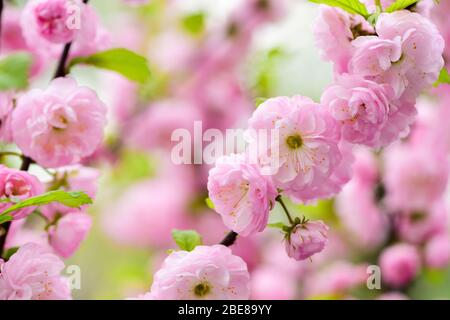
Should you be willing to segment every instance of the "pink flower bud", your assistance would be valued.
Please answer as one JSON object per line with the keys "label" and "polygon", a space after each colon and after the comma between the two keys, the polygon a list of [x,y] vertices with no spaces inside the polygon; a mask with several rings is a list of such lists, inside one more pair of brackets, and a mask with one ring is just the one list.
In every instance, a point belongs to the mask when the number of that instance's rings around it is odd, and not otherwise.
{"label": "pink flower bud", "polygon": [[[43,192],[43,186],[39,180],[35,176],[23,171],[8,168],[0,164],[0,198],[4,199],[8,199],[14,202],[23,200],[37,195]],[[10,212],[14,219],[20,219],[25,217],[31,213],[34,209],[34,206]],[[10,203],[4,202],[0,204],[0,212],[5,210],[12,205]]]}
{"label": "pink flower bud", "polygon": [[407,284],[416,277],[421,267],[420,257],[416,247],[408,244],[396,244],[396,245],[389,247],[382,252],[380,259],[380,266],[383,280],[388,284],[394,287],[401,287]]}
{"label": "pink flower bud", "polygon": [[297,224],[287,237],[285,241],[287,255],[296,260],[304,260],[323,250],[327,242],[327,235],[329,227],[321,221],[311,221],[309,222]]}
{"label": "pink flower bud", "polygon": [[62,257],[67,258],[73,255],[81,243],[86,237],[92,225],[92,219],[88,214],[81,212],[73,212],[67,214],[58,220],[57,224],[49,228],[49,242],[57,254],[58,254]]}

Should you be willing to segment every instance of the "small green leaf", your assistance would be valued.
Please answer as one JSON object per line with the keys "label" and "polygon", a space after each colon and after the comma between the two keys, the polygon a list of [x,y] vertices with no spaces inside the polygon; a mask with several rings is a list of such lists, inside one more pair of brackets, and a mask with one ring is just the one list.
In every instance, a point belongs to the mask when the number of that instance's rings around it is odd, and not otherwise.
{"label": "small green leaf", "polygon": [[0,60],[0,91],[4,91],[14,89],[25,89],[28,85],[28,79],[30,67],[32,63],[32,59],[30,54],[24,53],[17,53],[8,56]]}
{"label": "small green leaf", "polygon": [[6,261],[10,259],[12,255],[13,255],[18,251],[20,247],[11,247],[13,248],[9,248],[3,255],[4,260],[6,260]]}
{"label": "small green leaf", "polygon": [[121,48],[116,48],[105,51],[96,53],[90,56],[84,57],[77,57],[72,60],[69,65],[69,69],[78,64],[85,64],[117,72],[130,80],[140,83],[144,83],[148,81],[151,75],[146,58],[127,49]]}
{"label": "small green leaf", "polygon": [[255,98],[254,102],[257,109],[262,103],[263,103],[268,100],[268,98],[262,97],[257,97],[258,98]]}
{"label": "small green leaf", "polygon": [[209,208],[213,210],[215,209],[214,203],[212,201],[209,197],[205,199],[205,202],[208,207]]}
{"label": "small green leaf", "polygon": [[92,200],[86,193],[82,192],[74,191],[68,192],[61,190],[55,190],[57,191],[52,191],[33,197],[26,199],[15,204],[3,211],[0,215],[2,217],[12,212],[26,207],[37,206],[45,205],[53,202],[57,202],[69,207],[75,208],[87,204],[92,204]]}
{"label": "small green leaf", "polygon": [[435,87],[439,86],[441,84],[450,84],[450,75],[447,69],[445,67],[443,68],[442,68],[440,73],[438,79],[433,85]]}
{"label": "small green leaf", "polygon": [[420,0],[397,0],[389,6],[385,11],[389,13],[393,13],[392,12],[404,9],[418,2]]}
{"label": "small green leaf", "polygon": [[323,4],[334,7],[338,7],[350,13],[354,14],[358,14],[364,17],[364,18],[368,18],[369,14],[367,9],[365,5],[361,2],[358,0],[308,0],[311,2],[319,4]]}
{"label": "small green leaf", "polygon": [[271,228],[275,228],[283,230],[286,226],[285,224],[281,222],[276,222],[278,223],[271,223],[267,225],[267,226]]}
{"label": "small green leaf", "polygon": [[13,217],[11,215],[7,214],[3,215],[0,215],[0,225],[2,224],[13,220]]}
{"label": "small green leaf", "polygon": [[201,236],[195,231],[193,230],[179,230],[176,229],[172,230],[172,236],[174,240],[181,250],[192,251],[195,247],[202,244]]}
{"label": "small green leaf", "polygon": [[184,29],[190,33],[196,35],[200,34],[204,31],[205,25],[205,14],[202,12],[198,12],[191,14],[184,17],[181,22]]}

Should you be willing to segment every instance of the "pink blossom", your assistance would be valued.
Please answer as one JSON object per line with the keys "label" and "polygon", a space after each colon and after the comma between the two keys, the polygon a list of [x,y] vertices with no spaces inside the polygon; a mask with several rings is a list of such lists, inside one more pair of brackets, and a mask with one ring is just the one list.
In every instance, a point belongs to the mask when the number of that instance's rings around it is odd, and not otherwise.
{"label": "pink blossom", "polygon": [[269,99],[259,106],[249,121],[250,135],[250,149],[258,152],[260,165],[271,170],[274,181],[278,188],[282,189],[285,194],[297,201],[308,201],[323,197],[323,193],[330,193],[328,183],[333,181],[334,177],[341,176],[339,170],[347,170],[346,166],[341,165],[342,155],[338,145],[340,137],[338,125],[325,107],[314,103],[310,98],[295,96],[291,98],[281,97]]}
{"label": "pink blossom", "polygon": [[[24,171],[8,168],[0,164],[0,198],[9,200],[12,202],[20,201],[40,194],[43,192],[44,188],[41,182],[34,176]],[[27,208],[21,209],[11,212],[14,219],[21,219],[29,215],[34,209],[32,206]],[[0,213],[11,206],[11,204],[7,202],[2,202],[0,205]]]}
{"label": "pink blossom", "polygon": [[286,251],[288,256],[296,260],[304,260],[323,250],[328,240],[327,235],[329,227],[321,221],[307,221],[309,222],[297,224],[292,231],[287,234],[285,242]]}
{"label": "pink blossom", "polygon": [[353,43],[357,48],[350,64],[352,72],[373,78],[379,82],[391,84],[397,97],[408,102],[413,103],[418,94],[424,89],[436,81],[444,63],[442,56],[444,46],[444,42],[436,27],[426,18],[416,13],[404,10],[391,13],[382,13],[377,20],[376,29],[378,36],[359,37]]}
{"label": "pink blossom", "polygon": [[48,230],[49,236],[49,242],[50,244],[57,254],[64,258],[68,258],[73,255],[87,235],[92,225],[92,218],[86,213],[74,211],[66,214],[57,221],[56,225],[52,225]]}
{"label": "pink blossom", "polygon": [[293,278],[287,274],[280,272],[277,268],[271,267],[266,267],[262,266],[251,273],[251,300],[290,300],[295,297],[296,289],[296,284]]}
{"label": "pink blossom", "polygon": [[400,243],[387,248],[381,253],[379,264],[380,262],[381,273],[383,280],[389,285],[395,287],[401,287],[407,284],[417,276],[421,267],[420,256],[415,246]]}
{"label": "pink blossom", "polygon": [[447,267],[450,263],[450,236],[445,232],[435,236],[428,241],[425,248],[425,262],[427,266],[434,268],[443,268]]}
{"label": "pink blossom", "polygon": [[320,14],[314,28],[314,34],[317,46],[321,51],[322,57],[326,60],[334,62],[334,69],[336,73],[340,74],[348,72],[348,65],[353,53],[354,49],[352,45],[352,40],[359,36],[374,33],[373,29],[361,16],[355,15],[351,15],[344,11],[338,8],[334,8],[326,6],[320,6]]}
{"label": "pink blossom", "polygon": [[373,81],[365,80],[358,76],[345,75],[338,78],[335,84],[326,89],[321,98],[321,103],[325,105],[329,108],[332,115],[341,125],[342,129],[342,137],[349,142],[362,144],[370,146],[378,146],[380,133],[388,120],[391,107],[391,100],[393,96],[393,92],[390,86],[384,85],[380,85]]}
{"label": "pink blossom", "polygon": [[387,196],[386,201],[389,207],[393,210],[423,210],[427,208],[437,200],[441,198],[446,189],[448,180],[449,170],[449,165],[446,154],[441,150],[425,145],[396,144],[385,151],[385,169],[387,173],[384,180],[387,191]]}
{"label": "pink blossom", "polygon": [[102,141],[103,137],[103,129],[106,123],[106,107],[99,99],[94,91],[86,87],[81,87],[77,85],[76,81],[70,78],[59,78],[52,81],[46,90],[34,89],[19,98],[17,107],[13,113],[12,125],[15,129],[13,135],[14,141],[26,155],[34,159],[37,163],[47,167],[58,167],[77,163],[83,158],[91,155]]}
{"label": "pink blossom", "polygon": [[66,300],[71,299],[70,289],[67,281],[60,275],[64,267],[64,263],[55,255],[49,252],[37,244],[30,243],[23,246],[6,262],[0,262],[0,300]]}
{"label": "pink blossom", "polygon": [[73,42],[73,48],[72,55],[86,55],[91,54],[98,50],[105,49],[105,30],[99,26],[98,18],[92,8],[79,0],[68,1],[64,0],[33,0],[27,2],[21,17],[21,23],[24,37],[29,47],[33,48],[42,53],[55,57],[61,54],[64,44]]}
{"label": "pink blossom", "polygon": [[182,251],[176,251],[172,253],[166,258],[162,267],[154,276],[151,292],[152,296],[157,300],[214,300],[218,299],[222,300],[233,299],[241,300],[249,298],[250,292],[249,283],[250,279],[245,262],[240,258],[232,254],[230,249],[221,245],[216,245],[212,246],[197,246],[192,252]]}
{"label": "pink blossom", "polygon": [[155,180],[143,181],[132,186],[125,192],[111,208],[104,212],[103,217],[104,226],[108,234],[115,240],[123,245],[128,245],[146,248],[151,246],[156,247],[165,247],[172,243],[171,234],[171,229],[184,229],[187,225],[186,213],[188,204],[189,189],[184,184],[182,179],[176,182],[166,179],[157,179]]}
{"label": "pink blossom", "polygon": [[270,178],[262,175],[258,167],[249,163],[248,157],[242,154],[238,155],[233,154],[218,159],[214,168],[210,170],[208,181],[208,186],[209,196],[215,206],[215,210],[221,215],[225,225],[237,233],[243,236],[247,236],[254,233],[263,231],[267,224],[269,212],[274,203],[277,192]]}

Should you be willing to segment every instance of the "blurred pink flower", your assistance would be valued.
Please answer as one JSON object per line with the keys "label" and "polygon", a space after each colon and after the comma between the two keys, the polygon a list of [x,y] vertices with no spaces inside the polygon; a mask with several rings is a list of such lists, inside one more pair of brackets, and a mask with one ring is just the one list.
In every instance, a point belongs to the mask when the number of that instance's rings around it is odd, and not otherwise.
{"label": "blurred pink flower", "polygon": [[221,215],[224,223],[230,229],[243,236],[247,236],[264,230],[267,224],[269,213],[274,203],[277,192],[270,178],[261,174],[260,169],[255,165],[250,164],[246,155],[242,154],[233,154],[218,159],[214,168],[210,170],[208,182],[208,186],[209,196],[215,206],[215,210]]}
{"label": "blurred pink flower", "polygon": [[29,47],[34,48],[41,53],[55,57],[61,54],[64,44],[73,42],[73,50],[70,55],[86,55],[91,54],[98,50],[105,49],[105,45],[108,41],[104,29],[100,27],[98,18],[93,9],[79,0],[68,1],[64,0],[34,0],[28,1],[22,13],[21,22],[24,37]]}
{"label": "blurred pink flower", "polygon": [[48,230],[49,238],[49,243],[57,254],[64,258],[68,258],[73,255],[87,235],[92,225],[92,219],[87,213],[74,211],[66,214],[57,221],[56,225],[52,225]]}
{"label": "blurred pink flower", "polygon": [[71,299],[71,295],[68,283],[60,274],[64,268],[64,263],[56,256],[37,244],[30,243],[23,246],[6,262],[0,261],[0,300],[66,300]]}
{"label": "blurred pink flower", "polygon": [[166,247],[172,242],[171,235],[171,229],[184,229],[188,223],[186,215],[190,190],[188,190],[181,180],[177,182],[166,179],[157,179],[138,183],[128,188],[114,205],[109,210],[104,212],[103,217],[103,223],[106,231],[114,240],[123,245],[128,245],[146,248],[151,247]]}
{"label": "blurred pink flower", "polygon": [[428,267],[437,268],[446,268],[450,263],[450,237],[446,231],[433,237],[428,241],[425,247],[425,263]]}
{"label": "blurred pink flower", "polygon": [[3,53],[10,53],[25,52],[31,54],[32,58],[32,64],[30,72],[30,76],[36,76],[41,72],[48,61],[47,57],[32,46],[28,46],[27,42],[23,36],[22,27],[20,23],[20,17],[21,13],[18,9],[8,6],[4,8],[4,12],[2,16],[2,30],[0,44]]}
{"label": "blurred pink flower", "polygon": [[3,143],[8,143],[12,142],[12,130],[11,123],[12,113],[14,106],[13,98],[13,94],[9,92],[1,92],[0,95],[0,141],[5,142]]}
{"label": "blurred pink flower", "polygon": [[12,125],[15,129],[13,135],[14,141],[25,154],[35,160],[38,164],[48,167],[58,167],[77,163],[83,158],[92,154],[103,140],[103,130],[106,123],[106,107],[94,91],[86,87],[78,86],[75,80],[68,78],[59,78],[52,81],[46,90],[34,89],[19,98],[18,104],[13,113]]}
{"label": "blurred pink flower", "polygon": [[175,99],[171,100],[159,101],[154,104],[149,106],[143,113],[135,117],[126,128],[127,134],[126,140],[133,146],[143,149],[149,150],[156,149],[171,150],[178,142],[172,141],[172,135],[175,130],[180,130],[184,129],[191,133],[191,138],[193,135],[194,125],[194,121],[201,121],[202,117],[198,110],[189,102]]}
{"label": "blurred pink flower", "polygon": [[296,291],[296,284],[295,279],[292,278],[287,274],[280,272],[278,268],[262,266],[251,273],[251,300],[289,300],[294,299]]}
{"label": "blurred pink flower", "polygon": [[385,168],[386,174],[384,178],[387,194],[386,203],[391,210],[425,210],[442,197],[447,187],[449,173],[450,171],[447,155],[439,149],[426,145],[396,144],[385,150],[384,154],[385,160]]}
{"label": "blurred pink flower", "polygon": [[[8,168],[0,164],[0,198],[8,200],[14,203],[14,202],[21,201],[34,196],[41,194],[44,190],[42,183],[34,176],[27,172]],[[17,210],[10,213],[14,219],[22,219],[29,215],[35,208],[33,207],[29,207]],[[2,202],[0,205],[0,212],[4,211],[13,204],[6,202]]]}
{"label": "blurred pink flower", "polygon": [[166,259],[161,269],[155,274],[151,290],[151,294],[155,300],[216,300],[235,299],[239,300],[248,299],[250,294],[250,288],[249,284],[250,280],[245,262],[240,258],[232,254],[230,249],[221,245],[215,245],[213,246],[197,246],[192,252],[182,251],[176,251],[170,254]]}
{"label": "blurred pink flower", "polygon": [[391,87],[386,85],[380,85],[375,82],[367,80],[355,75],[345,75],[337,78],[336,83],[327,88],[323,93],[321,99],[321,103],[329,108],[332,115],[341,125],[342,129],[342,137],[349,142],[363,144],[369,146],[380,146],[379,136],[389,117],[393,92]]}
{"label": "blurred pink flower", "polygon": [[285,244],[286,251],[288,256],[296,260],[305,260],[313,255],[322,251],[325,247],[328,240],[328,233],[329,227],[321,221],[309,221],[305,223],[297,224],[292,231],[286,235]]}
{"label": "blurred pink flower", "polygon": [[48,253],[54,251],[48,243],[48,234],[43,230],[38,230],[35,228],[31,228],[26,225],[26,219],[12,221],[6,240],[5,247],[9,249],[16,247],[20,247],[28,243],[33,243],[37,244],[42,247],[47,249]]}
{"label": "blurred pink flower", "polygon": [[442,200],[435,202],[429,206],[428,210],[406,211],[401,211],[395,214],[394,217],[395,227],[401,239],[414,244],[421,244],[426,241],[431,237],[435,235],[447,231],[449,224],[449,214],[446,202]]}
{"label": "blurred pink flower", "polygon": [[348,65],[354,51],[351,41],[358,36],[374,33],[373,28],[360,16],[356,15],[352,15],[338,8],[334,8],[326,6],[320,6],[320,13],[314,28],[314,34],[316,45],[321,51],[322,58],[334,63],[334,69],[336,73],[340,74],[348,72]]}
{"label": "blurred pink flower", "polygon": [[349,231],[351,237],[355,244],[364,248],[373,248],[379,245],[385,239],[388,228],[388,218],[375,201],[375,192],[377,185],[377,165],[376,160],[372,153],[366,149],[359,149],[356,155],[354,175],[351,181],[345,185],[342,191],[336,198],[335,204],[337,213],[345,229]]}
{"label": "blurred pink flower", "polygon": [[412,245],[400,243],[386,248],[381,254],[379,262],[381,270],[381,275],[384,282],[390,286],[399,288],[405,286],[417,276],[421,268],[421,262],[419,253],[416,247]]}
{"label": "blurred pink flower", "polygon": [[305,279],[304,290],[304,294],[306,298],[311,298],[331,295],[332,296],[336,295],[340,298],[344,298],[347,297],[348,291],[358,286],[365,284],[368,276],[366,272],[366,265],[354,265],[348,262],[338,261],[327,266],[323,269],[313,274]]}
{"label": "blurred pink flower", "polygon": [[409,300],[409,299],[405,294],[398,292],[392,291],[394,292],[390,292],[382,294],[377,297],[377,300]]}
{"label": "blurred pink flower", "polygon": [[[311,201],[323,196],[323,188],[328,188],[327,183],[333,180],[333,175],[340,174],[336,171],[346,169],[340,166],[342,155],[338,144],[340,137],[338,125],[326,108],[315,103],[311,99],[301,96],[295,96],[291,98],[287,97],[271,98],[260,105],[249,120],[249,127],[255,136],[250,138],[250,148],[259,151],[261,166],[270,167],[274,173],[273,178],[277,187],[282,189],[291,199],[298,201]],[[266,143],[261,143],[260,130],[266,130]],[[262,146],[266,146],[268,150],[257,150]],[[274,136],[272,130],[279,134]]]}

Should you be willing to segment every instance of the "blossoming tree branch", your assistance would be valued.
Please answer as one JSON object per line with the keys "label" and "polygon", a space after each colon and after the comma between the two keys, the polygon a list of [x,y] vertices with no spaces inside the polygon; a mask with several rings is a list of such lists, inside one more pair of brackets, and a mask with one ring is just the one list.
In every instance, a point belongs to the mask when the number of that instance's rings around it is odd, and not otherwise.
{"label": "blossoming tree branch", "polygon": [[[446,266],[450,259],[433,254],[449,243],[447,230],[439,225],[444,210],[443,197],[449,173],[447,132],[429,134],[429,123],[417,121],[417,100],[420,94],[434,86],[450,82],[444,59],[445,41],[434,21],[432,1],[404,0],[309,0],[320,5],[320,13],[314,28],[314,36],[322,57],[333,65],[333,80],[322,93],[319,102],[302,95],[271,97],[260,103],[247,118],[248,143],[245,152],[222,155],[207,173],[207,205],[219,215],[228,231],[217,244],[205,245],[199,232],[184,227],[181,216],[175,218],[181,227],[171,232],[178,249],[171,250],[154,276],[150,290],[136,299],[250,299],[252,281],[246,261],[233,251],[237,241],[275,228],[290,260],[305,266],[334,241],[329,222],[293,212],[293,204],[309,204],[335,197],[337,207],[365,216],[347,219],[350,231],[358,234],[361,224],[368,223],[372,231],[357,235],[370,246],[388,240],[384,250],[375,254],[383,270],[383,281],[394,290],[402,291],[418,274],[423,259],[432,267]],[[8,160],[0,168],[0,299],[72,299],[69,283],[62,274],[64,261],[75,253],[90,231],[93,221],[88,209],[96,195],[99,173],[91,159],[119,151],[128,137],[134,143],[154,146],[161,135],[152,132],[157,125],[163,131],[174,123],[191,122],[200,115],[190,102],[198,98],[204,84],[214,80],[219,68],[228,69],[239,60],[253,32],[266,22],[279,19],[284,10],[284,1],[266,0],[247,0],[219,31],[221,36],[217,42],[206,43],[195,62],[202,62],[171,99],[146,111],[131,112],[122,117],[132,118],[130,127],[119,127],[127,135],[107,151],[102,150],[108,108],[93,89],[79,84],[71,70],[87,66],[110,71],[145,89],[152,76],[146,58],[129,49],[113,46],[111,36],[101,24],[93,6],[86,0],[28,0],[21,11],[1,1],[0,122],[1,157]],[[155,212],[180,205],[184,200],[186,188],[181,180],[179,193],[165,183],[143,185],[130,190],[120,210],[123,215],[133,203],[156,199],[155,190],[170,195],[171,203],[156,205]],[[146,223],[163,227],[168,220],[153,218],[139,220],[127,230],[125,219],[108,219],[118,238],[141,242],[153,237],[160,239],[146,228]],[[25,224],[33,217],[42,222],[38,238],[30,240],[19,236]],[[207,110],[218,128],[226,128],[234,110]],[[178,99],[184,109],[172,109],[170,122],[156,116],[158,108]],[[341,282],[350,285],[358,272],[340,265],[340,273],[354,275]],[[50,74],[47,84],[31,85],[35,77]],[[11,38],[8,33],[15,20],[22,33]],[[199,17],[186,22],[191,31],[198,27]],[[414,216],[428,215],[421,226],[415,225]],[[277,210],[284,214],[269,222],[271,213]],[[128,4],[139,5],[148,1],[127,0]],[[218,42],[226,44],[224,51],[215,50]],[[315,278],[316,291],[321,280]]]}

